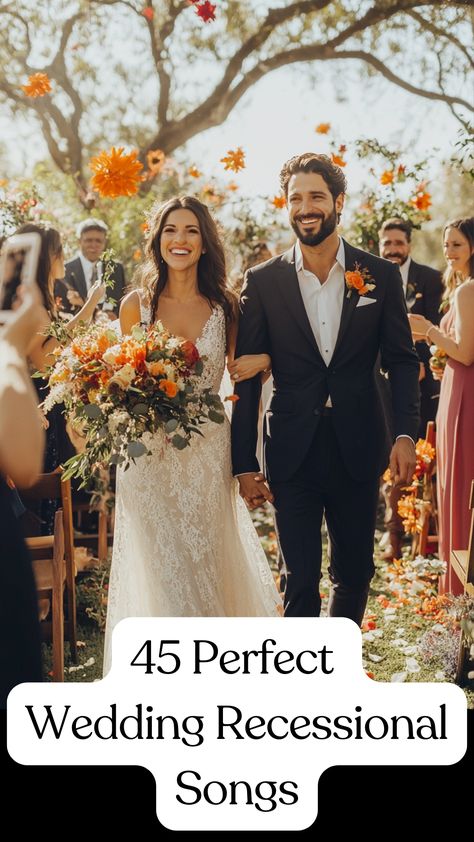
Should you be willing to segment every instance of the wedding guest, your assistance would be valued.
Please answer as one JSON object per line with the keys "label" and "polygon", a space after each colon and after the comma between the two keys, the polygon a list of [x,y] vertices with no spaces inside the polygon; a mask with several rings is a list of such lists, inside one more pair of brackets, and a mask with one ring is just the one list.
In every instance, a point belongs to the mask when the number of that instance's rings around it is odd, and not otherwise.
{"label": "wedding guest", "polygon": [[31,562],[18,517],[22,509],[11,483],[26,487],[33,483],[41,469],[44,441],[44,434],[36,407],[36,396],[30,378],[25,357],[31,334],[37,331],[45,318],[39,293],[36,289],[26,292],[21,286],[18,293],[22,302],[15,317],[0,331],[0,649],[0,708],[4,708],[9,691],[19,682],[42,681],[41,647],[36,589]]}
{"label": "wedding guest", "polygon": [[447,222],[443,235],[443,247],[448,266],[444,278],[447,291],[449,308],[438,327],[422,315],[413,314],[409,317],[414,339],[424,339],[445,353],[447,360],[442,379],[437,421],[437,482],[439,525],[439,557],[448,563],[447,574],[440,580],[440,592],[461,593],[463,588],[450,564],[450,551],[468,548],[470,521],[469,498],[471,483],[474,477],[474,217]]}
{"label": "wedding guest", "polygon": [[[41,246],[37,276],[37,281],[43,304],[43,320],[37,331],[32,335],[27,352],[31,373],[44,371],[46,367],[55,361],[53,351],[60,346],[55,337],[45,335],[57,315],[55,302],[53,297],[55,280],[64,275],[64,264],[61,237],[56,229],[28,223],[20,227],[16,233],[37,232],[41,238]],[[66,424],[62,411],[62,406],[55,405],[44,420],[46,431],[46,446],[42,470],[50,473],[74,454],[75,450],[66,431]],[[81,322],[87,323],[91,320],[95,309],[105,292],[105,287],[97,280],[90,291],[86,302],[77,314],[68,323],[67,329],[71,330]],[[40,530],[45,534],[51,534],[58,501],[46,501],[41,504],[37,514],[41,522]],[[38,403],[42,403],[47,395],[47,382],[43,377],[36,377],[34,381],[38,397]]]}
{"label": "wedding guest", "polygon": [[[102,277],[103,267],[100,257],[105,250],[108,228],[102,220],[94,218],[90,218],[81,222],[77,228],[77,235],[79,242],[79,251],[77,256],[65,264],[64,280],[57,281],[55,285],[55,297],[61,300],[61,308],[62,312],[77,313],[84,304],[92,287],[96,281]],[[112,320],[118,316],[120,301],[123,296],[125,287],[125,274],[123,264],[114,261],[111,278],[114,286],[107,292],[107,297],[113,300],[104,302],[102,309]]]}
{"label": "wedding guest", "polygon": [[[412,228],[410,222],[398,217],[393,217],[384,221],[379,232],[379,251],[381,256],[399,266],[407,308],[409,312],[421,314],[435,324],[439,324],[440,314],[439,310],[443,291],[441,274],[438,270],[415,262],[410,256]],[[435,420],[439,395],[439,384],[435,381],[429,365],[430,355],[429,346],[424,342],[417,342],[415,346],[420,364],[420,407],[421,421],[418,436],[424,439],[428,421]],[[386,533],[381,542],[386,546],[382,557],[388,561],[401,556],[401,544],[404,532],[402,520],[398,512],[398,502],[403,492],[401,488],[390,483],[385,485],[383,489],[386,504],[385,519]],[[385,396],[384,403],[387,415],[390,416],[391,401],[387,379],[380,386]]]}

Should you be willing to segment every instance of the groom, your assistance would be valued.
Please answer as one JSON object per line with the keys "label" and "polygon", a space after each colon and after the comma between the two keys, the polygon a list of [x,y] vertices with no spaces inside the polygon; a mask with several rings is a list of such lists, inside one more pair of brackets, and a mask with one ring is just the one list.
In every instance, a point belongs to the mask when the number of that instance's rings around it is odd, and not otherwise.
{"label": "groom", "polygon": [[[308,153],[290,158],[280,173],[281,188],[286,196],[290,223],[297,238],[294,248],[248,271],[242,291],[236,356],[263,353],[271,355],[274,391],[264,422],[264,477],[255,456],[261,376],[235,385],[239,400],[234,406],[232,426],[232,470],[239,480],[241,494],[251,508],[268,500],[274,503],[277,534],[286,569],[285,616],[318,616],[320,612],[321,526],[324,514],[330,539],[330,616],[345,616],[361,624],[374,571],[373,545],[380,476],[389,461],[395,483],[409,484],[416,465],[414,441],[419,425],[419,363],[411,338],[399,269],[395,264],[355,248],[338,236],[337,227],[344,202],[346,181],[343,171],[324,155]],[[379,351],[391,383],[395,441],[390,451],[383,411],[375,383],[374,368]]]}

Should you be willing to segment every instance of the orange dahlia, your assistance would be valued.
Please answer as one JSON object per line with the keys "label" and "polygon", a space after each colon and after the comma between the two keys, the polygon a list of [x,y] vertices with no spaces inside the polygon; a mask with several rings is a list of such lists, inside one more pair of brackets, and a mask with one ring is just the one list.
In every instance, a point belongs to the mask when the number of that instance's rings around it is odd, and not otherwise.
{"label": "orange dahlia", "polygon": [[103,197],[115,198],[121,196],[130,196],[137,193],[139,184],[144,178],[140,175],[143,166],[137,159],[137,150],[133,151],[129,154],[124,154],[123,147],[118,148],[112,147],[109,152],[102,151],[99,155],[91,159],[90,167],[94,174],[91,180],[92,187]]}

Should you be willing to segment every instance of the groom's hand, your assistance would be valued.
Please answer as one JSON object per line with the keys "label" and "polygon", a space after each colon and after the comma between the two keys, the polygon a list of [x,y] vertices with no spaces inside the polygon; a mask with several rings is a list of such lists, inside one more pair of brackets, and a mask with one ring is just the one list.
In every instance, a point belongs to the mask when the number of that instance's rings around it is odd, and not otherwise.
{"label": "groom's hand", "polygon": [[272,503],[274,498],[265,482],[265,478],[262,473],[251,473],[240,475],[238,478],[240,489],[240,494],[243,498],[250,509],[254,509],[262,505],[267,501]]}
{"label": "groom's hand", "polygon": [[416,455],[414,443],[410,438],[404,436],[397,439],[392,449],[390,456],[390,469],[392,478],[394,485],[412,485],[413,476],[416,466]]}

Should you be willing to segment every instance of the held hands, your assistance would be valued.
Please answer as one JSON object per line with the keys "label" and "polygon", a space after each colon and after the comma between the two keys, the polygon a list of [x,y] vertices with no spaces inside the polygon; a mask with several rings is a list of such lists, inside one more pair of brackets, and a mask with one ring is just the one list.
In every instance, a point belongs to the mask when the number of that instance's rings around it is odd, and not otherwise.
{"label": "held hands", "polygon": [[249,473],[238,477],[240,488],[240,494],[247,504],[248,508],[253,509],[260,507],[267,501],[272,503],[274,498],[265,481],[265,478],[262,473]]}
{"label": "held hands", "polygon": [[235,382],[240,382],[249,379],[271,367],[271,360],[269,354],[256,354],[254,355],[243,355],[228,363],[227,367],[232,380]]}
{"label": "held hands", "polygon": [[408,317],[412,334],[413,340],[416,341],[424,340],[430,327],[434,327],[431,322],[421,315],[417,314],[413,314],[409,313]]}
{"label": "held hands", "polygon": [[389,467],[394,485],[411,485],[416,465],[416,456],[415,447],[412,440],[407,437],[402,437],[397,439],[391,451]]}

